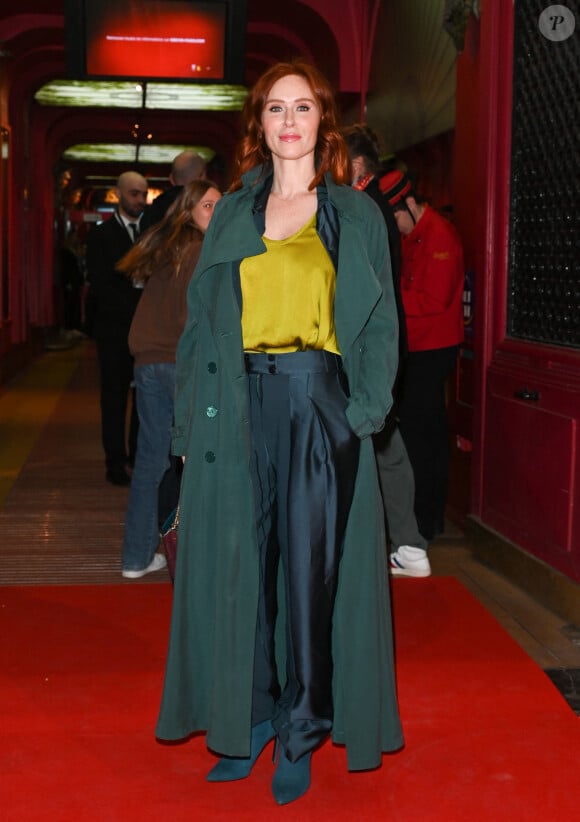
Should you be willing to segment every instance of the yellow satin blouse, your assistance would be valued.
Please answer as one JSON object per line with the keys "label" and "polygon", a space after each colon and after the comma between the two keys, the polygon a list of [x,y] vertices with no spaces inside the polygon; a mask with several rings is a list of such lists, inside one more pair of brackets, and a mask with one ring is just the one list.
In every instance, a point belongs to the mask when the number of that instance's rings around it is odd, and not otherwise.
{"label": "yellow satin blouse", "polygon": [[334,304],[336,273],[331,260],[316,231],[316,213],[312,218],[291,237],[281,240],[272,240],[264,236],[263,240],[267,249],[266,253],[243,259],[240,266],[241,289],[243,302],[242,319],[242,330],[244,351],[282,353],[309,349],[326,350],[340,355],[334,324]]}

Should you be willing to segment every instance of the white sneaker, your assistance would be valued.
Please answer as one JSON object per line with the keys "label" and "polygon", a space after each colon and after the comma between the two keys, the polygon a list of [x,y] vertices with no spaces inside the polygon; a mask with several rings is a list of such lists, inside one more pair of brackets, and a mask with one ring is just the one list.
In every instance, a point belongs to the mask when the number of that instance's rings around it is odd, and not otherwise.
{"label": "white sneaker", "polygon": [[156,572],[166,567],[167,563],[165,555],[161,553],[155,553],[152,561],[146,568],[139,570],[122,570],[122,577],[130,579],[137,579],[142,577],[149,573]]}
{"label": "white sneaker", "polygon": [[391,553],[389,563],[390,571],[393,576],[420,577],[427,577],[431,575],[431,567],[425,550],[411,546],[401,546]]}

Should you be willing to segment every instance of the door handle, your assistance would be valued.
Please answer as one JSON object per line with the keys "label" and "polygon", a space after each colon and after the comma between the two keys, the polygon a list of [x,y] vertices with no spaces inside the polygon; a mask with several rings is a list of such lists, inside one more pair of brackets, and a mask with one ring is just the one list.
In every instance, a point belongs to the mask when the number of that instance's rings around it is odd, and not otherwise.
{"label": "door handle", "polygon": [[514,392],[514,397],[527,401],[539,401],[540,397],[539,391],[535,390],[531,391],[525,388]]}

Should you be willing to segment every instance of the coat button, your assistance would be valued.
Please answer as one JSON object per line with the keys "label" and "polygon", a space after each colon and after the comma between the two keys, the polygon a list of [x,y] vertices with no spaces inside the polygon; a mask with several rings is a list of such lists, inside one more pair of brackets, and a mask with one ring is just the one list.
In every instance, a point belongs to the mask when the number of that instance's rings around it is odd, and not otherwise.
{"label": "coat button", "polygon": [[217,364],[212,361],[207,364],[207,369],[209,373],[215,374],[217,371]]}
{"label": "coat button", "polygon": [[214,452],[208,450],[205,454],[205,458],[206,462],[211,463],[215,462],[216,457],[215,456]]}
{"label": "coat button", "polygon": [[276,374],[276,366],[274,365],[270,365],[268,368],[269,373],[272,374]]}
{"label": "coat button", "polygon": [[214,418],[218,413],[218,409],[213,406],[209,406],[206,410],[206,413],[209,418]]}

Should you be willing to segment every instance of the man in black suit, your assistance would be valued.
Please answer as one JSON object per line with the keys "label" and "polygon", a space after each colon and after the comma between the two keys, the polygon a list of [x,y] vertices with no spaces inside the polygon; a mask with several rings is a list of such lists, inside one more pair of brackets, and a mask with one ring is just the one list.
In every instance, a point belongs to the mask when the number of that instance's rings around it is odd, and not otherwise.
{"label": "man in black suit", "polygon": [[143,231],[161,221],[170,206],[175,201],[185,185],[198,179],[206,179],[206,162],[198,153],[186,149],[174,158],[169,176],[171,187],[158,196],[143,214],[141,223]]}
{"label": "man in black suit", "polygon": [[94,330],[99,360],[102,437],[106,466],[106,480],[116,485],[128,485],[131,479],[125,467],[133,461],[136,449],[138,421],[133,395],[131,419],[127,449],[126,430],[127,403],[133,376],[133,362],[128,345],[128,333],[142,290],[115,268],[116,264],[130,248],[140,232],[140,219],[146,204],[148,185],[144,177],[137,172],[129,171],[121,174],[117,182],[118,207],[112,217],[92,230],[88,236],[87,249],[87,271],[89,281],[95,295],[96,311]]}

